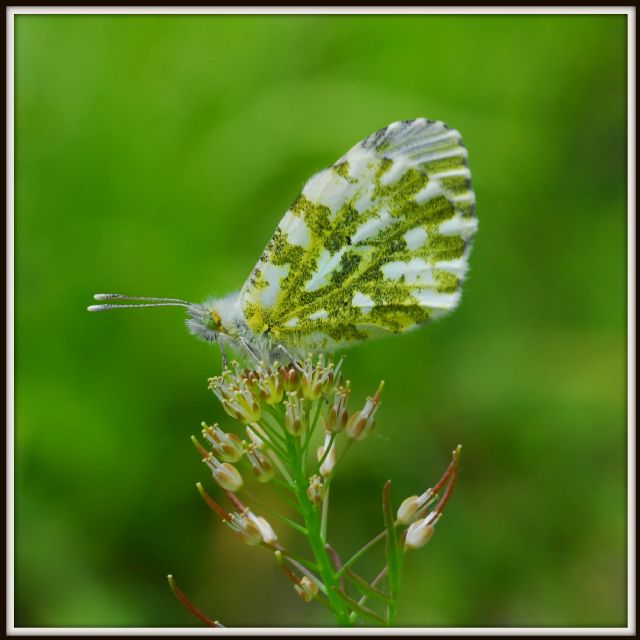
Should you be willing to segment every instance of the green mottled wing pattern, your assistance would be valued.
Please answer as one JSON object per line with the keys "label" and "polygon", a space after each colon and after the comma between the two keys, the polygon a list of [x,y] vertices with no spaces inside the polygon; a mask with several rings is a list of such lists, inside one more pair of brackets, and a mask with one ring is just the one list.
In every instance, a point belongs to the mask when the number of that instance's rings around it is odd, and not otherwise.
{"label": "green mottled wing pattern", "polygon": [[459,133],[440,122],[419,119],[394,123],[359,142],[332,166],[312,176],[279,225],[242,290],[239,299],[249,328],[258,335],[266,335],[292,349],[330,349],[379,335],[403,332],[441,316],[458,306],[477,220],[466,151]]}

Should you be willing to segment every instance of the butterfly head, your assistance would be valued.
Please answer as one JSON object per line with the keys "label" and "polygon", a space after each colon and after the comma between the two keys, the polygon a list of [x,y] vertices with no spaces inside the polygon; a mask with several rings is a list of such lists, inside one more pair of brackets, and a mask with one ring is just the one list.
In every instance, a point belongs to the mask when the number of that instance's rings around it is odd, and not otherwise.
{"label": "butterfly head", "polygon": [[193,304],[188,307],[189,317],[186,322],[189,331],[198,338],[211,342],[216,340],[220,334],[224,332],[221,315],[215,307],[212,301],[204,304]]}
{"label": "butterfly head", "polygon": [[208,300],[201,304],[190,304],[188,308],[189,317],[186,322],[189,330],[193,335],[209,342],[219,340],[229,339],[233,340],[238,338],[242,332],[242,328],[246,325],[238,303],[239,295],[235,293],[222,298]]}

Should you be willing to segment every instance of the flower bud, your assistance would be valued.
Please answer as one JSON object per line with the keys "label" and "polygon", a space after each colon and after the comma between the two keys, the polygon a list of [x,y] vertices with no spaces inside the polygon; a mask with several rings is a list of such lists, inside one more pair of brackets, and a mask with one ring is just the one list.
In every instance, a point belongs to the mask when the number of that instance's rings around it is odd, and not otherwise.
{"label": "flower bud", "polygon": [[238,415],[238,419],[245,423],[249,423],[254,422],[260,419],[261,413],[260,403],[251,391],[248,386],[244,385],[236,391],[235,399],[237,407],[236,411]]}
{"label": "flower bud", "polygon": [[322,477],[318,475],[315,475],[310,478],[310,482],[307,491],[307,496],[312,503],[316,505],[320,504],[323,499],[325,490],[324,483]]}
{"label": "flower bud", "polygon": [[318,593],[318,585],[314,582],[310,580],[307,576],[303,576],[299,583],[294,585],[294,587],[299,596],[306,602],[310,602]]}
{"label": "flower bud", "polygon": [[263,541],[267,544],[272,545],[277,542],[278,538],[272,527],[266,519],[260,516],[255,516],[251,511],[248,515],[252,518],[253,522],[257,525],[260,530],[261,535]]}
{"label": "flower bud", "polygon": [[348,413],[346,407],[348,398],[350,393],[350,389],[348,384],[344,387],[339,387],[336,391],[333,402],[329,408],[324,423],[324,427],[326,431],[335,432],[340,432],[344,429],[348,421]]}
{"label": "flower bud", "polygon": [[209,383],[209,387],[219,399],[226,412],[232,417],[245,423],[250,423],[259,420],[261,413],[261,409],[260,404],[253,391],[250,383],[246,377],[242,377],[238,370],[235,375],[226,369],[222,376],[218,376],[210,379]]}
{"label": "flower bud", "polygon": [[397,524],[409,524],[413,522],[415,518],[414,517],[417,512],[419,507],[418,496],[411,496],[403,501],[397,511]]}
{"label": "flower bud", "polygon": [[242,477],[237,469],[232,465],[230,463],[224,462],[218,468],[213,471],[213,476],[216,481],[222,488],[232,492],[237,492],[242,488],[243,484]]}
{"label": "flower bud", "polygon": [[325,381],[325,369],[323,365],[323,358],[321,354],[315,367],[312,362],[311,355],[309,355],[302,368],[300,387],[304,398],[308,400],[315,400],[321,395]]}
{"label": "flower bud", "polygon": [[[330,475],[334,468],[336,463],[336,457],[335,436],[326,432],[325,437],[324,444],[317,449],[317,457],[319,462],[323,460],[319,469],[320,475],[326,478]],[[329,452],[325,455],[326,450],[330,446]]]}
{"label": "flower bud", "polygon": [[334,366],[333,362],[329,362],[325,368],[321,379],[322,385],[322,389],[323,393],[329,392],[334,384],[337,380],[335,374]]}
{"label": "flower bud", "polygon": [[298,383],[299,375],[297,370],[292,365],[288,368],[281,368],[280,372],[282,376],[284,390],[287,392],[295,391],[298,387]]}
{"label": "flower bud", "polygon": [[319,384],[316,384],[315,369],[311,361],[311,353],[302,366],[302,372],[300,375],[300,389],[303,395],[306,400],[315,400],[321,394],[321,388]]}
{"label": "flower bud", "polygon": [[430,505],[434,502],[435,498],[431,489],[428,490],[420,496],[412,496],[404,500],[399,507],[397,514],[397,524],[409,524],[423,517],[427,511]]}
{"label": "flower bud", "polygon": [[434,532],[434,527],[440,516],[434,511],[427,516],[411,524],[407,530],[405,542],[405,549],[418,549],[425,545],[431,538]]}
{"label": "flower bud", "polygon": [[231,528],[237,533],[244,543],[251,546],[259,544],[263,539],[260,527],[254,520],[255,517],[248,509],[246,513],[234,513],[231,515],[231,519],[228,523]]}
{"label": "flower bud", "polygon": [[[240,373],[237,367],[236,369],[236,378],[241,381],[246,383],[246,384],[254,394],[258,395],[260,393],[259,384],[260,375],[259,371],[245,369]],[[260,368],[264,363],[260,363],[257,368]],[[236,365],[238,363],[233,363]]]}
{"label": "flower bud", "polygon": [[238,471],[234,466],[227,462],[221,463],[211,454],[203,461],[212,469],[212,474],[216,482],[224,489],[233,492],[239,491],[243,485],[242,477]]}
{"label": "flower bud", "polygon": [[268,368],[263,368],[260,372],[257,382],[257,386],[263,399],[267,405],[273,405],[278,404],[282,400],[284,391],[282,378],[276,366],[272,369]]}
{"label": "flower bud", "polygon": [[203,429],[202,434],[211,444],[213,453],[222,460],[229,462],[236,462],[244,455],[244,451],[241,440],[235,434],[227,433],[221,430],[216,423],[211,428],[203,422],[202,425]]}
{"label": "flower bud", "polygon": [[267,457],[257,448],[250,448],[246,454],[252,466],[254,475],[259,482],[264,483],[268,482],[274,477],[275,473],[273,466]]}
{"label": "flower bud", "polygon": [[295,391],[287,394],[287,399],[285,403],[285,426],[288,432],[295,436],[299,436],[306,427],[305,414],[303,403]]}
{"label": "flower bud", "polygon": [[384,382],[381,382],[378,389],[373,397],[368,397],[363,409],[352,416],[348,422],[346,428],[346,434],[350,439],[358,441],[363,440],[373,429],[375,423],[374,418],[376,412],[380,404],[380,398],[384,384]]}

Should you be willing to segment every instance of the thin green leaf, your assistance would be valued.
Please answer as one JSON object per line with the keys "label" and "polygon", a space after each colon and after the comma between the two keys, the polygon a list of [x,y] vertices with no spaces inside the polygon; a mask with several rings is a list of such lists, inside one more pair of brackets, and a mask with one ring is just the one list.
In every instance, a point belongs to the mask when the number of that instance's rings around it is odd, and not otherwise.
{"label": "thin green leaf", "polygon": [[345,574],[355,585],[362,595],[366,595],[381,600],[386,603],[390,603],[389,597],[381,591],[372,586],[364,579],[350,569],[347,568]]}
{"label": "thin green leaf", "polygon": [[336,591],[340,596],[349,606],[353,611],[364,617],[371,619],[380,624],[385,624],[384,618],[368,608],[360,604],[349,596],[343,591],[337,588]]}
{"label": "thin green leaf", "polygon": [[390,496],[391,482],[389,479],[385,485],[383,491],[383,512],[387,536],[385,552],[386,557],[388,577],[390,597],[390,601],[387,607],[387,625],[392,625],[396,615],[401,566],[401,561],[398,544],[397,534],[395,528]]}
{"label": "thin green leaf", "polygon": [[347,568],[352,565],[374,546],[379,541],[386,537],[387,533],[386,529],[380,533],[367,543],[360,549],[347,561],[343,565],[337,573],[338,576],[342,575]]}

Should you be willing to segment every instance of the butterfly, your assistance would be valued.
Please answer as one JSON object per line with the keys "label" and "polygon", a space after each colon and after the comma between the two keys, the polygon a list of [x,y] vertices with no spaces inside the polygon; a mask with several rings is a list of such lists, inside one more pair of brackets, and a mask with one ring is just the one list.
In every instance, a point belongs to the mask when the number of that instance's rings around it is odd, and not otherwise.
{"label": "butterfly", "polygon": [[442,123],[421,118],[394,122],[363,139],[329,167],[312,176],[281,221],[241,290],[221,298],[211,298],[200,304],[173,298],[148,298],[111,294],[96,294],[95,299],[106,304],[89,306],[89,312],[124,308],[168,306],[186,306],[188,331],[202,339],[219,344],[226,362],[225,346],[239,348],[258,361],[271,362],[284,355],[294,362],[310,352],[324,352],[383,335],[403,333],[447,314],[458,306],[473,239],[478,227],[466,149],[459,132]]}

